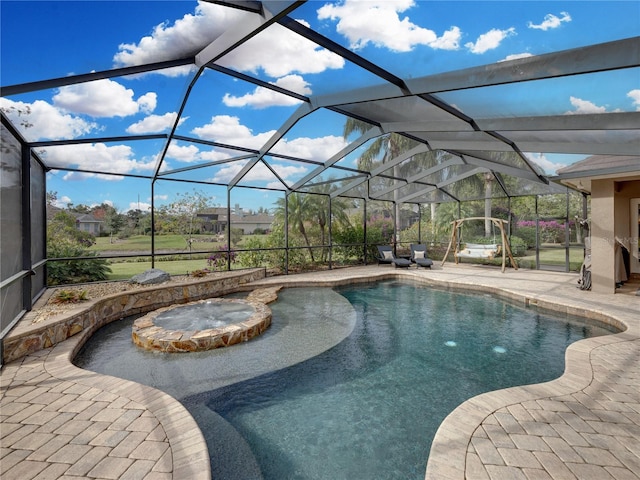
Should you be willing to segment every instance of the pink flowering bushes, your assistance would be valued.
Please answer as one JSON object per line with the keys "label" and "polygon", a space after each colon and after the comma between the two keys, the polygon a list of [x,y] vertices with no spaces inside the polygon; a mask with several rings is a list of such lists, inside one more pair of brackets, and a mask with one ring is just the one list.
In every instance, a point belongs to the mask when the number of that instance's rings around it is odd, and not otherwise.
{"label": "pink flowering bushes", "polygon": [[[540,243],[564,243],[565,239],[565,224],[555,220],[545,221],[540,220],[538,224],[540,239]],[[531,249],[536,246],[536,220],[521,220],[516,223],[516,230],[515,234],[523,239]]]}

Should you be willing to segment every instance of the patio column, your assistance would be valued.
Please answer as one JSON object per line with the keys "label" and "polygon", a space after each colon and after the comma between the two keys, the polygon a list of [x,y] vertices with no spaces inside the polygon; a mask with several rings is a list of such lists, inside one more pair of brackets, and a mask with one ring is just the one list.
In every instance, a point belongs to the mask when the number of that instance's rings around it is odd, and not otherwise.
{"label": "patio column", "polygon": [[615,237],[615,227],[614,223],[615,215],[615,183],[612,179],[592,180],[591,217],[592,276],[592,291],[600,293],[615,293],[615,259],[614,255]]}

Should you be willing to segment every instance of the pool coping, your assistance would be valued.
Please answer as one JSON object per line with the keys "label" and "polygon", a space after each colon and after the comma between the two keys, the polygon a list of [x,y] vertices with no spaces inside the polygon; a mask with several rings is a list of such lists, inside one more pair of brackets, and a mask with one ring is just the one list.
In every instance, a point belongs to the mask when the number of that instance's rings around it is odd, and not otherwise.
{"label": "pool coping", "polygon": [[[591,353],[598,348],[640,338],[640,322],[620,308],[603,308],[613,296],[597,297],[604,301],[599,309],[595,304],[588,308],[552,293],[523,293],[517,289],[483,283],[469,274],[483,271],[468,267],[447,266],[446,275],[442,269],[426,270],[400,270],[371,266],[257,279],[247,283],[234,285],[233,291],[244,291],[267,287],[335,286],[395,279],[408,280],[439,288],[487,293],[530,307],[535,307],[597,320],[627,329],[621,333],[579,341],[569,346],[566,355],[566,367],[563,375],[557,379],[547,383],[517,387],[485,393],[467,400],[447,416],[436,433],[428,459],[426,480],[460,480],[465,478],[467,450],[473,433],[483,420],[500,408],[519,402],[541,398],[547,398],[579,391],[591,383],[594,375],[590,360]],[[53,346],[44,363],[47,372],[57,378],[95,387],[122,395],[143,405],[158,419],[165,430],[173,455],[173,478],[211,479],[211,472],[207,446],[200,429],[186,409],[171,396],[154,388],[121,379],[87,371],[74,366],[72,360],[76,353],[96,328],[86,328],[76,335]],[[525,274],[535,276],[537,271],[529,271]],[[65,322],[68,316],[63,316],[57,322]],[[504,275],[498,279],[508,280],[509,274]],[[567,275],[567,279],[575,279],[576,275]]]}

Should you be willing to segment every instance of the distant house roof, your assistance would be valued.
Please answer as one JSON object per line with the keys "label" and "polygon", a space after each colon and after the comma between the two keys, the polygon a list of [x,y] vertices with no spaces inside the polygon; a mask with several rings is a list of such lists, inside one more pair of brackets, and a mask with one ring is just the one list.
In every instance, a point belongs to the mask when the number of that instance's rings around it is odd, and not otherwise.
{"label": "distant house roof", "polygon": [[81,223],[103,223],[103,220],[98,219],[96,218],[91,214],[78,214],[76,215],[75,216],[77,221]]}
{"label": "distant house roof", "polygon": [[273,222],[274,217],[270,215],[264,214],[254,214],[252,215],[246,215],[241,217],[235,216],[237,215],[232,215],[232,223],[247,224],[269,224]]}

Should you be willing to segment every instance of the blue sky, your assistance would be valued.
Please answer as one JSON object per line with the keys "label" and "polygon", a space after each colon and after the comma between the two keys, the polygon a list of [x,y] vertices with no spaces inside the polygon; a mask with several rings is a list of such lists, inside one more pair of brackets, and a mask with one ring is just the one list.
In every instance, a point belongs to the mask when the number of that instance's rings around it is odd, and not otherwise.
{"label": "blue sky", "polygon": [[[640,1],[447,1],[323,1],[309,1],[290,15],[404,79],[637,36],[640,31]],[[1,0],[1,82],[4,86],[161,60],[183,51],[199,51],[245,13],[193,1],[67,1],[47,2]],[[184,68],[159,73],[119,78],[1,98],[0,105],[19,124],[16,111],[28,108],[31,127],[22,131],[29,140],[60,139],[168,132],[193,74]],[[208,70],[195,86],[177,131],[183,135],[258,149],[298,106],[291,99]],[[306,95],[317,95],[380,83],[379,79],[310,42],[293,39],[291,33],[278,26],[260,34],[251,43],[222,59],[221,64]],[[457,92],[443,97],[452,104],[464,103],[472,116],[597,113],[640,110],[640,76],[637,70],[590,75],[579,81],[560,79],[541,92],[523,90],[521,86],[487,90],[472,103],[467,102],[472,92]],[[163,140],[52,147],[43,154],[50,165],[143,175],[152,175]],[[150,181],[53,170],[48,176],[48,190],[58,191],[61,203],[95,204],[108,201],[122,211],[150,204]],[[324,111],[294,127],[275,149],[279,152],[321,162],[344,146],[342,137],[343,117]],[[170,146],[163,172],[231,157],[230,151],[177,141]],[[159,204],[173,200],[177,191],[200,190],[213,198],[213,203],[226,205],[226,188],[157,182],[154,193]],[[174,178],[227,182],[244,164],[239,161],[170,176]],[[270,207],[281,194],[260,190],[233,190],[231,201],[247,208]],[[266,158],[270,164],[289,185],[308,173],[313,166]],[[531,152],[529,156],[549,173],[584,156]],[[264,167],[252,172],[244,181],[245,185],[278,187],[279,181]]]}

